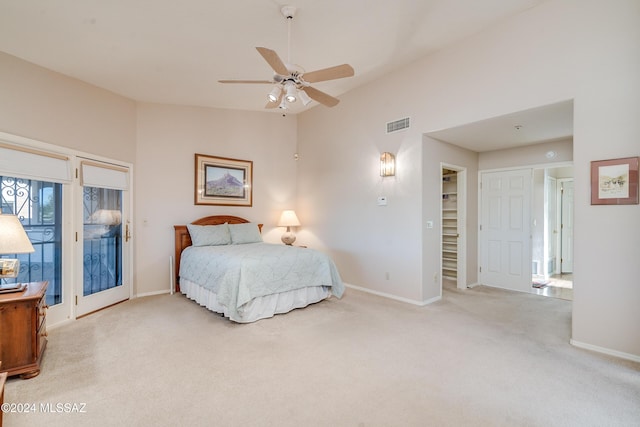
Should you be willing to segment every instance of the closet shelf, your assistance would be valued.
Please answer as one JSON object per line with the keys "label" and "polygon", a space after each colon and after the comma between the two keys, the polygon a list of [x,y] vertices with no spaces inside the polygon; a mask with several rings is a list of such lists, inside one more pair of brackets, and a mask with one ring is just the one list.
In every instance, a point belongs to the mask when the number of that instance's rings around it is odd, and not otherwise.
{"label": "closet shelf", "polygon": [[441,228],[442,246],[441,250],[442,270],[442,278],[457,280],[457,269],[458,253],[457,248],[458,232],[458,214],[457,207],[458,191],[457,172],[447,169],[442,169],[442,201],[441,210],[442,224]]}

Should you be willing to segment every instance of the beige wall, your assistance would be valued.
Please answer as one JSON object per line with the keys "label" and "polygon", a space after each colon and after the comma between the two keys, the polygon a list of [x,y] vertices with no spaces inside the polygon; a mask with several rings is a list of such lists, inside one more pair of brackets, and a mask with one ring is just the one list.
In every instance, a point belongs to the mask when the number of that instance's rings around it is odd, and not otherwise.
{"label": "beige wall", "polygon": [[4,53],[0,52],[0,131],[89,153],[131,163],[135,163],[136,109],[135,102],[107,91],[34,65]]}
{"label": "beige wall", "polygon": [[[429,283],[431,271],[437,271],[438,258],[425,253],[427,237],[422,223],[429,215],[428,191],[421,187],[438,188],[438,175],[430,168],[421,169],[419,157],[429,159],[437,154],[429,144],[422,143],[422,134],[570,99],[574,99],[575,249],[572,339],[575,344],[640,358],[640,341],[634,326],[640,323],[640,311],[635,307],[640,299],[638,248],[640,237],[640,206],[590,206],[589,164],[593,160],[640,155],[636,137],[640,132],[640,26],[640,3],[634,0],[619,0],[608,2],[585,2],[577,0],[552,0],[510,19],[497,26],[428,57],[385,78],[341,96],[342,102],[334,110],[315,108],[299,117],[299,151],[318,161],[301,163],[299,174],[299,204],[303,215],[311,216],[314,238],[332,250],[347,282],[418,302],[438,295]],[[398,178],[384,183],[376,176],[376,157],[383,149],[399,153]],[[412,118],[412,130],[393,136],[384,135],[383,123],[407,116]],[[389,207],[375,207],[375,197],[383,193],[389,196]],[[392,271],[392,280],[384,281],[384,271]],[[419,243],[423,235],[425,246]]]}
{"label": "beige wall", "polygon": [[[137,112],[138,122],[135,194],[135,212],[136,270],[134,279],[136,294],[145,294],[169,290],[169,257],[173,255],[173,225],[187,223],[201,217],[217,214],[231,214],[264,224],[263,233],[264,240],[279,243],[283,229],[274,227],[282,210],[295,207],[296,177],[296,124],[295,117],[268,113],[148,104],[140,103]],[[253,207],[194,205],[194,153],[253,161]]]}
{"label": "beige wall", "polygon": [[[420,181],[421,161],[420,133],[408,131],[385,135],[385,122],[402,116],[387,116],[371,106],[370,100],[355,95],[333,109],[317,107],[299,117],[299,145],[298,204],[300,219],[303,224],[299,238],[311,246],[326,250],[332,254],[344,280],[353,285],[367,288],[373,291],[417,302],[422,301],[421,281],[422,269],[420,228],[421,214]],[[389,151],[396,154],[396,176],[384,178],[379,175],[379,158],[382,151]],[[386,196],[387,206],[377,206],[378,196]],[[371,115],[362,112],[371,111]]]}

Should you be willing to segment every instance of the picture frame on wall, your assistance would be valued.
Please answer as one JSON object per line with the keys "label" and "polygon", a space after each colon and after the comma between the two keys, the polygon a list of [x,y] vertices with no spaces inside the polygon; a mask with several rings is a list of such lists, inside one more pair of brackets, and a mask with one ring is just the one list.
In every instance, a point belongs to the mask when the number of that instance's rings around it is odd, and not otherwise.
{"label": "picture frame on wall", "polygon": [[591,205],[616,205],[639,204],[639,157],[629,157],[627,158],[593,161],[591,163]]}
{"label": "picture frame on wall", "polygon": [[195,205],[245,206],[252,206],[252,182],[253,174],[252,169],[253,165],[252,161],[206,155],[195,153]]}

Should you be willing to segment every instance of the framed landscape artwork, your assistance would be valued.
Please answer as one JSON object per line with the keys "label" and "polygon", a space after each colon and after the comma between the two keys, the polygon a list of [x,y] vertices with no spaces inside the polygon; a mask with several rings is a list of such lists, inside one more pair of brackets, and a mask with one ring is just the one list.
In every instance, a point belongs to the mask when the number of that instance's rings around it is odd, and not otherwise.
{"label": "framed landscape artwork", "polygon": [[625,158],[595,161],[591,161],[591,205],[608,205],[639,204],[638,184],[639,180],[639,157]]}
{"label": "framed landscape artwork", "polygon": [[204,205],[243,206],[252,206],[252,161],[210,156],[202,154],[195,154],[195,205]]}

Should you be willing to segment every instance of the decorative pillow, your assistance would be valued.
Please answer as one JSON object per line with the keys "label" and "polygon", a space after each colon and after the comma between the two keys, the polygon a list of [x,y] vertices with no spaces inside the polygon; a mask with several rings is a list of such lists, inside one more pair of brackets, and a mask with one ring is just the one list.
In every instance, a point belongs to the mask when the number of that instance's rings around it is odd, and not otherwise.
{"label": "decorative pillow", "polygon": [[231,236],[231,243],[236,244],[255,243],[263,241],[257,224],[253,223],[244,223],[240,224],[230,224],[228,225]]}
{"label": "decorative pillow", "polygon": [[219,225],[205,225],[205,226],[190,224],[186,224],[190,234],[193,246],[208,246],[227,245],[231,243],[231,238],[228,225],[226,223]]}

